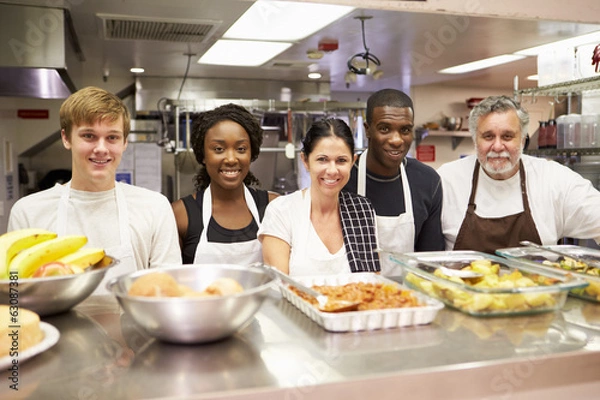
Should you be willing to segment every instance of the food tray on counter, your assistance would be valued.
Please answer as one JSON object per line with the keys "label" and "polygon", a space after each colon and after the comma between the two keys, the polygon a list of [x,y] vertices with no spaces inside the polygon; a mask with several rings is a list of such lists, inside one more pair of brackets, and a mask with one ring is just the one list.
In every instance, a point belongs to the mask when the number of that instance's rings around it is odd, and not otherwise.
{"label": "food tray on counter", "polygon": [[[568,293],[574,296],[583,299],[595,302],[600,303],[600,268],[589,267],[586,273],[580,272],[569,266],[570,262],[564,263],[564,257],[546,250],[529,247],[513,247],[495,250],[497,254],[504,257],[518,260],[523,262],[530,263],[536,266],[553,270],[559,269],[571,273],[577,277],[583,279],[588,282],[588,286],[584,288],[577,288],[573,289]],[[594,249],[572,245],[555,245],[546,247],[583,259],[589,259],[600,262],[600,251]]]}
{"label": "food tray on counter", "polygon": [[[587,282],[563,271],[546,269],[516,260],[474,251],[440,251],[399,254],[388,253],[383,256],[403,266],[403,283],[408,286],[440,300],[450,307],[474,316],[507,316],[554,311],[563,307],[569,290],[585,287]],[[444,276],[441,267],[459,269],[469,266],[474,262],[481,265],[478,268],[488,274],[481,278],[470,278],[466,279]],[[489,263],[491,271],[485,271],[485,265]]]}
{"label": "food tray on counter", "polygon": [[[397,308],[330,313],[321,311],[292,291],[286,283],[280,286],[282,296],[325,330],[333,332],[342,332],[372,330],[422,325],[431,323],[436,316],[439,310],[443,308],[443,304],[437,300],[433,299],[418,292],[413,292],[416,298],[422,306],[415,307]],[[321,285],[342,286],[349,283],[383,283],[397,286],[402,289],[407,290],[404,286],[374,273],[355,273],[351,274],[306,276],[295,276],[294,279],[306,286]]]}

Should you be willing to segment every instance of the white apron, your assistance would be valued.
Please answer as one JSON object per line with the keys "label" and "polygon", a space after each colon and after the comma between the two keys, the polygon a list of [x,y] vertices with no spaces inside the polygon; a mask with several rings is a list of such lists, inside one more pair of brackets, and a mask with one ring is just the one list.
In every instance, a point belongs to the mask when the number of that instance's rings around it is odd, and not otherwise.
{"label": "white apron", "polygon": [[[207,235],[208,228],[212,213],[212,196],[209,184],[204,193],[202,206],[203,228],[194,258],[194,264],[231,264],[248,265],[255,262],[262,262],[262,249],[261,244],[258,238],[244,242],[228,243],[224,243],[208,242]],[[248,188],[244,185],[244,194],[246,203],[255,221],[260,227],[260,221],[258,209]]]}
{"label": "white apron", "polygon": [[[325,245],[323,244],[311,223],[311,197],[310,188],[304,192],[302,208],[305,212],[305,217],[302,218],[303,224],[301,231],[305,234],[297,240],[294,240],[294,247],[290,258],[289,271],[289,276],[308,275],[333,275],[351,272],[347,258],[345,248],[345,244],[334,254],[330,254]],[[316,246],[323,247],[323,252],[315,251]],[[315,242],[317,241],[321,243],[311,243],[311,236]]]}
{"label": "white apron", "polygon": [[[415,236],[414,220],[411,193],[404,165],[404,163],[400,163],[400,171],[404,195],[405,213],[395,216],[382,216],[376,215],[378,243],[381,249],[400,253],[413,252]],[[361,155],[362,162],[359,162],[358,168],[357,191],[359,195],[366,196],[366,161],[367,149]],[[382,275],[398,275],[390,272],[399,265],[389,260],[385,256],[380,259]]]}
{"label": "white apron", "polygon": [[[107,271],[103,280],[93,293],[93,295],[106,294],[110,293],[105,289],[105,283],[111,279],[126,273],[135,272],[137,269],[135,265],[129,227],[128,211],[124,193],[120,187],[116,182],[115,189],[119,226],[120,245],[104,248],[106,254],[119,261],[118,263]],[[69,181],[64,187],[58,207],[56,230],[59,236],[70,234],[67,230],[68,212],[68,204],[70,196],[71,185]]]}

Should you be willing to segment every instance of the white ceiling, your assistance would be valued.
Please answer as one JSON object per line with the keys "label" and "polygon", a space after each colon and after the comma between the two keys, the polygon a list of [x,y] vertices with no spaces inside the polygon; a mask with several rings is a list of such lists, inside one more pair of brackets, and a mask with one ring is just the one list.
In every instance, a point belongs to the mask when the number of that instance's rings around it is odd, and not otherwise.
{"label": "white ceiling", "polygon": [[[306,55],[307,50],[317,47],[319,40],[326,38],[339,40],[339,49],[316,61],[323,80],[330,82],[331,91],[371,91],[386,87],[403,88],[431,83],[512,90],[514,76],[519,75],[521,88],[536,85],[525,80],[526,76],[536,73],[536,59],[532,57],[502,66],[462,75],[443,75],[436,72],[440,69],[479,59],[512,52],[537,45],[600,29],[600,25],[564,22],[448,15],[440,14],[359,9],[312,36],[299,42],[262,67],[251,68],[198,65],[196,61],[235,21],[251,5],[251,1],[229,0],[88,0],[67,3],[78,39],[86,60],[83,64],[87,74],[102,74],[104,70],[109,71],[111,77],[130,77],[129,67],[144,66],[147,76],[182,77],[186,69],[188,52],[195,54],[189,72],[189,77],[273,79],[278,80],[307,80],[308,66],[311,62]],[[144,17],[189,20],[208,20],[220,22],[213,36],[203,43],[194,44],[103,39],[99,13]],[[360,29],[360,21],[354,18],[362,15],[373,16],[365,22],[367,46],[381,60],[384,77],[376,81],[368,76],[361,76],[348,90],[344,79],[348,57],[364,51]],[[273,67],[274,63],[291,63],[298,67]]]}

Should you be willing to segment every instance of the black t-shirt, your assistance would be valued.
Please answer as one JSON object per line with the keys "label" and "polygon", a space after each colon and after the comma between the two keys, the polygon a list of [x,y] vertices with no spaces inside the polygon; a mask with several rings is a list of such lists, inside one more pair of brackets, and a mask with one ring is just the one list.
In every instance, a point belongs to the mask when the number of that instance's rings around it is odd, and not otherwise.
{"label": "black t-shirt", "polygon": [[[183,241],[182,256],[184,265],[193,263],[196,250],[203,230],[202,203],[204,192],[196,194],[196,200],[191,194],[181,199],[184,203],[188,217],[188,227],[186,235]],[[248,226],[238,230],[231,230],[220,226],[211,216],[209,223],[207,234],[207,238],[209,242],[224,243],[235,243],[253,240],[257,238],[258,225],[254,218]],[[268,205],[269,199],[268,191],[248,187],[249,190],[257,206],[260,220],[263,218],[266,206]]]}
{"label": "black t-shirt", "polygon": [[[446,249],[441,226],[442,190],[440,177],[433,168],[415,159],[406,157],[404,163],[411,193],[415,227],[415,240],[414,247],[415,251],[436,251]],[[371,200],[377,216],[397,216],[405,212],[404,195],[400,172],[395,177],[385,177],[374,174],[367,170],[366,189],[366,196]],[[351,177],[344,189],[357,194],[358,161],[351,170]]]}

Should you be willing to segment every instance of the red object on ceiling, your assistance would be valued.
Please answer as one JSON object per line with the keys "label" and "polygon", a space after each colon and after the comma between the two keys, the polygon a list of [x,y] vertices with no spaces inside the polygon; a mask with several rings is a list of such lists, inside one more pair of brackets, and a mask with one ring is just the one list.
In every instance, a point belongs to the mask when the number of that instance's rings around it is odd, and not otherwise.
{"label": "red object on ceiling", "polygon": [[471,109],[473,108],[481,102],[484,98],[470,98],[466,100],[466,101],[468,108]]}
{"label": "red object on ceiling", "polygon": [[595,65],[595,72],[599,72],[600,62],[600,44],[596,46],[593,52],[592,61],[592,65]]}
{"label": "red object on ceiling", "polygon": [[339,40],[333,39],[324,39],[318,42],[318,49],[319,51],[330,52],[337,50],[339,46],[338,41]]}

